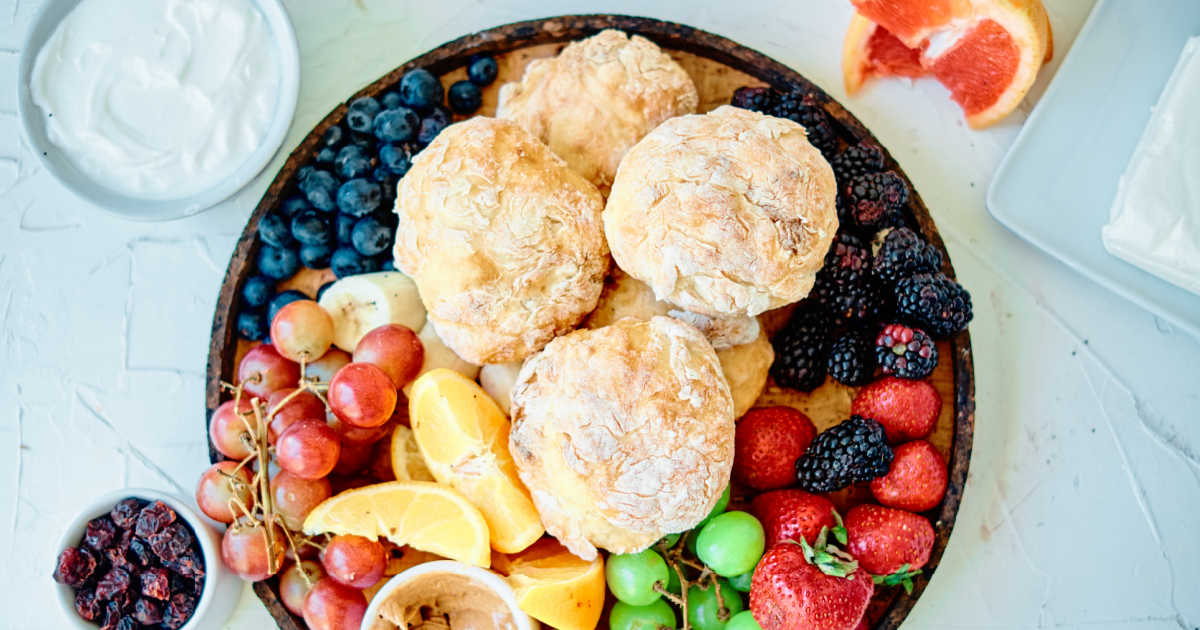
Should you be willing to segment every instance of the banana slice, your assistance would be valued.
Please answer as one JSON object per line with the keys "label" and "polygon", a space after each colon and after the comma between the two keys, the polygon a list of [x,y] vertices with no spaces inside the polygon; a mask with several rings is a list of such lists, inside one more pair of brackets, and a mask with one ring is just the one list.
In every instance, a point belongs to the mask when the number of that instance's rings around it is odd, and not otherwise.
{"label": "banana slice", "polygon": [[506,415],[510,415],[511,397],[511,392],[523,363],[522,361],[501,364],[490,364],[482,366],[479,373],[479,382],[482,387],[500,406]]}
{"label": "banana slice", "polygon": [[[470,380],[474,380],[480,372],[480,366],[467,362],[461,358],[442,341],[431,322],[426,321],[417,336],[424,346],[424,361],[418,376],[436,368],[447,368],[458,372]],[[412,381],[402,389],[406,397],[411,390]]]}
{"label": "banana slice", "polygon": [[343,350],[352,353],[359,340],[369,331],[380,326],[394,323],[406,326],[417,332],[425,325],[426,314],[415,284],[408,276],[399,272],[377,272],[342,278],[329,287],[318,302],[330,314],[334,324],[334,345]]}

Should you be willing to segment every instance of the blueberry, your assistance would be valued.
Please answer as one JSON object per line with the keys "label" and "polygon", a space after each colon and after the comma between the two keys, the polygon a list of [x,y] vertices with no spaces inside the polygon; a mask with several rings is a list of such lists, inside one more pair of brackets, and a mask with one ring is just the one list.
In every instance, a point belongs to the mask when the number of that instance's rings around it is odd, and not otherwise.
{"label": "blueberry", "polygon": [[351,245],[353,225],[357,222],[358,218],[344,213],[338,213],[336,219],[336,226],[337,241],[339,245]]}
{"label": "blueberry", "polygon": [[315,160],[318,163],[325,164],[332,163],[336,157],[337,153],[333,147],[322,147],[317,153]]}
{"label": "blueberry", "polygon": [[355,225],[352,232],[352,244],[355,250],[365,256],[375,256],[385,252],[394,242],[394,230],[373,216],[368,216],[359,220]]}
{"label": "blueberry", "polygon": [[379,158],[381,165],[387,168],[396,175],[401,176],[407,173],[411,165],[411,154],[407,146],[401,145],[387,144],[380,148],[379,154]]}
{"label": "blueberry", "polygon": [[332,244],[303,244],[299,250],[299,257],[301,264],[305,267],[312,269],[322,269],[328,267],[333,249]]}
{"label": "blueberry", "polygon": [[450,109],[457,113],[467,115],[473,114],[480,108],[482,101],[482,95],[479,87],[469,81],[462,80],[452,84],[448,92],[448,101]]}
{"label": "blueberry", "polygon": [[264,313],[261,309],[251,309],[249,310],[244,310],[237,315],[236,322],[236,329],[238,334],[241,338],[253,341],[261,340],[268,336],[269,330]]}
{"label": "blueberry", "polygon": [[380,100],[383,109],[393,109],[402,106],[403,102],[398,92],[394,91],[388,91],[383,94]]}
{"label": "blueberry", "polygon": [[374,270],[371,260],[362,256],[352,247],[343,246],[334,251],[331,258],[330,267],[337,278],[366,273]]}
{"label": "blueberry", "polygon": [[366,133],[352,132],[348,143],[357,146],[365,151],[369,154],[374,151],[376,143],[376,138],[370,130]]}
{"label": "blueberry", "polygon": [[288,228],[288,222],[284,217],[279,214],[272,212],[267,214],[259,221],[258,228],[258,236],[265,243],[275,247],[286,248],[292,244],[292,237]]}
{"label": "blueberry", "polygon": [[296,301],[310,299],[307,295],[297,290],[287,290],[277,294],[270,302],[267,309],[267,321],[268,327],[274,319],[278,311],[288,304]]}
{"label": "blueberry", "polygon": [[340,125],[333,125],[326,130],[323,135],[323,144],[328,147],[334,147],[341,143],[344,136],[344,132]]}
{"label": "blueberry", "polygon": [[346,124],[352,131],[365,132],[370,132],[372,121],[382,108],[379,103],[374,97],[366,96],[354,100],[349,105],[346,117]]}
{"label": "blueberry", "polygon": [[297,182],[302,183],[317,169],[311,165],[305,165],[300,167],[297,171],[296,178]]}
{"label": "blueberry", "polygon": [[365,149],[355,144],[348,144],[339,150],[334,161],[335,172],[344,179],[352,179],[356,177],[361,177],[369,173],[372,167],[369,155]]}
{"label": "blueberry", "polygon": [[421,121],[417,139],[421,145],[427,145],[433,141],[437,136],[448,124],[438,118],[428,117]]}
{"label": "blueberry", "polygon": [[310,208],[311,206],[305,198],[301,196],[292,196],[285,200],[280,207],[280,212],[285,216],[289,218],[303,210]]}
{"label": "blueberry", "polygon": [[398,178],[391,170],[381,165],[374,169],[371,176],[372,180],[378,182],[383,190],[384,199],[394,199],[396,190],[396,185]]}
{"label": "blueberry", "polygon": [[298,269],[299,263],[296,251],[286,248],[279,248],[264,244],[259,250],[256,262],[257,268],[261,274],[276,280],[281,280],[291,277]]}
{"label": "blueberry", "polygon": [[323,170],[313,170],[309,175],[300,181],[299,188],[305,195],[310,204],[319,210],[330,211],[336,207],[336,199],[338,188],[338,181],[330,172]]}
{"label": "blueberry", "polygon": [[467,74],[470,81],[476,85],[482,87],[489,85],[494,82],[498,74],[498,65],[496,61],[492,56],[488,55],[477,54],[472,56],[468,65]]}
{"label": "blueberry", "polygon": [[414,111],[406,107],[381,111],[374,119],[373,130],[376,137],[382,142],[401,142],[409,140],[415,136],[420,124],[419,118]]}
{"label": "blueberry", "polygon": [[242,302],[243,306],[254,308],[263,306],[267,303],[274,292],[274,287],[275,283],[270,279],[261,275],[256,275],[250,277],[243,286],[241,292]]}
{"label": "blueberry", "polygon": [[425,69],[414,69],[403,75],[399,83],[399,91],[401,99],[404,105],[421,110],[426,110],[441,103],[443,99],[443,89],[439,79]]}
{"label": "blueberry", "polygon": [[378,184],[364,178],[356,178],[346,182],[337,190],[337,205],[342,212],[358,217],[365,216],[379,207],[382,197],[382,191]]}
{"label": "blueberry", "polygon": [[319,301],[327,289],[332,286],[336,282],[331,280],[321,285],[318,289],[316,295],[316,300]]}
{"label": "blueberry", "polygon": [[390,257],[386,257],[383,261],[380,266],[380,271],[396,271],[394,263],[394,259]]}
{"label": "blueberry", "polygon": [[309,210],[296,215],[291,222],[291,232],[295,239],[304,245],[327,245],[333,242],[334,236],[332,222],[329,215],[316,210]]}

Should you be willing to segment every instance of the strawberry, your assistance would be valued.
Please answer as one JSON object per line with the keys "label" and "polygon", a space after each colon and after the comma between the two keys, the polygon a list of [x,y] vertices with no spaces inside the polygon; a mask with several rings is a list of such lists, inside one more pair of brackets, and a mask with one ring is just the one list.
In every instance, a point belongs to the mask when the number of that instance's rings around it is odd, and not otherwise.
{"label": "strawberry", "polygon": [[852,403],[851,414],[875,419],[883,426],[890,443],[894,444],[927,437],[932,431],[940,413],[942,402],[938,393],[929,381],[886,377],[868,385],[859,390]]}
{"label": "strawberry", "polygon": [[786,542],[774,546],[761,559],[751,579],[750,611],[763,630],[853,630],[862,619],[874,590],[872,579],[849,555],[826,542],[827,532],[822,531],[813,546],[802,540],[798,543]]}
{"label": "strawberry", "polygon": [[894,449],[894,458],[888,473],[871,481],[870,486],[877,501],[888,507],[916,512],[922,512],[933,508],[941,502],[947,486],[948,474],[946,464],[940,453],[926,440],[917,440],[900,445]]}
{"label": "strawberry", "polygon": [[833,514],[834,506],[829,499],[821,495],[813,494],[797,489],[784,489],[766,492],[754,498],[750,510],[753,515],[757,517],[764,527],[767,549],[786,540],[798,541],[803,539],[812,543],[822,528],[834,528],[837,524]]}
{"label": "strawberry", "polygon": [[847,549],[861,564],[864,569],[878,576],[920,570],[928,560],[934,541],[934,531],[929,521],[925,517],[909,512],[875,505],[863,504],[851,508],[845,519],[848,537]]}
{"label": "strawberry", "polygon": [[735,480],[742,484],[758,490],[765,490],[783,487],[794,483],[796,479],[795,464],[811,443],[817,432],[812,422],[805,414],[789,407],[777,406],[753,409],[743,416],[736,429],[733,474]]}

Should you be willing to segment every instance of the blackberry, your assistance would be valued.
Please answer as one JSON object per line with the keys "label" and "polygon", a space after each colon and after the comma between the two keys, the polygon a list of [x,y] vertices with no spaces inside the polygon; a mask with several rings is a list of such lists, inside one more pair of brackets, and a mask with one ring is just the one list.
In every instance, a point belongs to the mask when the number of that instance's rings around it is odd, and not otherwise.
{"label": "blackberry", "polygon": [[875,351],[878,362],[884,373],[907,379],[923,379],[932,373],[938,361],[938,353],[935,343],[929,335],[919,328],[913,328],[899,324],[891,324],[884,327],[875,341]]}
{"label": "blackberry", "polygon": [[873,322],[879,318],[881,306],[885,297],[870,274],[871,260],[870,250],[855,236],[842,232],[836,238],[826,256],[823,267],[818,273],[810,297],[839,325],[854,323]]}
{"label": "blackberry", "polygon": [[808,139],[828,160],[834,155],[838,146],[837,134],[828,115],[812,94],[804,93],[797,90],[783,92],[763,87],[743,87],[736,90],[731,100],[732,105],[773,116],[790,119],[805,127]]}
{"label": "blackberry", "polygon": [[883,170],[884,160],[882,149],[874,143],[863,142],[846,148],[835,156],[830,162],[839,185],[843,185],[849,182],[854,177]]}
{"label": "blackberry", "polygon": [[936,337],[947,337],[965,329],[973,315],[970,294],[955,281],[939,273],[922,273],[901,279],[896,285],[894,291],[897,315],[901,318],[923,327]]}
{"label": "blackberry", "polygon": [[875,277],[888,286],[894,286],[901,278],[918,273],[927,272],[935,272],[941,267],[942,259],[940,251],[926,242],[914,231],[906,227],[901,227],[887,232],[874,258],[872,272]]}
{"label": "blackberry", "polygon": [[785,328],[772,340],[775,350],[776,357],[771,369],[771,374],[779,385],[803,391],[811,391],[824,383],[827,367],[826,362],[829,345],[829,326],[823,314],[808,309],[795,311]]}
{"label": "blackberry", "polygon": [[766,87],[757,87],[746,86],[736,89],[731,101],[731,105],[741,108],[760,112],[764,112],[770,107],[771,101],[771,89]]}
{"label": "blackberry", "polygon": [[875,420],[853,414],[849,419],[819,434],[796,463],[796,474],[801,488],[811,493],[823,493],[838,490],[857,482],[865,482],[887,474],[894,454],[887,444],[883,427]]}
{"label": "blackberry", "polygon": [[863,386],[872,380],[876,364],[874,349],[870,338],[860,331],[850,331],[833,340],[828,361],[828,372],[837,382],[850,386]]}
{"label": "blackberry", "polygon": [[899,224],[901,211],[909,198],[909,188],[902,178],[893,171],[863,174],[852,178],[842,189],[849,218],[862,230],[872,231]]}

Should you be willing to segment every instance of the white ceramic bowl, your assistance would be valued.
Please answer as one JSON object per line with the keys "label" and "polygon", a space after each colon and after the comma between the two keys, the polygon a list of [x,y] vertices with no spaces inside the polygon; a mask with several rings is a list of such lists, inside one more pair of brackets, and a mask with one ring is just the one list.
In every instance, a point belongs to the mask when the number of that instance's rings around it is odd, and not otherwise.
{"label": "white ceramic bowl", "polygon": [[300,72],[298,43],[290,20],[280,0],[253,0],[265,18],[277,45],[280,64],[280,88],[274,117],[261,144],[236,171],[213,187],[188,197],[166,200],[147,200],[123,194],[100,185],[73,165],[56,145],[49,141],[41,109],[32,102],[30,82],[33,67],[38,53],[60,23],[81,0],[47,0],[28,31],[21,50],[18,75],[18,110],[26,140],[48,172],[75,195],[96,206],[129,219],[144,221],[168,220],[196,214],[232,196],[255,177],[270,161],[282,143],[291,124],[299,94]]}
{"label": "white ceramic bowl", "polygon": [[[78,545],[90,520],[109,513],[117,502],[130,496],[150,501],[160,500],[174,510],[177,516],[191,527],[200,545],[205,564],[206,575],[202,592],[193,616],[180,630],[217,630],[222,629],[239,601],[243,583],[240,578],[225,567],[221,558],[221,535],[212,527],[182,499],[155,490],[139,488],[127,488],[112,492],[98,498],[79,513],[69,524],[54,551],[54,559],[66,547]],[[82,630],[96,630],[98,625],[81,619],[74,610],[74,589],[50,580],[50,584],[55,590],[66,627]]]}
{"label": "white ceramic bowl", "polygon": [[433,573],[450,573],[462,575],[490,589],[499,596],[508,608],[514,621],[516,630],[535,630],[541,626],[519,608],[513,590],[501,576],[488,570],[451,560],[443,560],[419,564],[396,575],[385,583],[372,599],[364,615],[360,630],[372,630],[378,615],[378,610],[382,603],[388,599],[395,590],[417,578]]}

